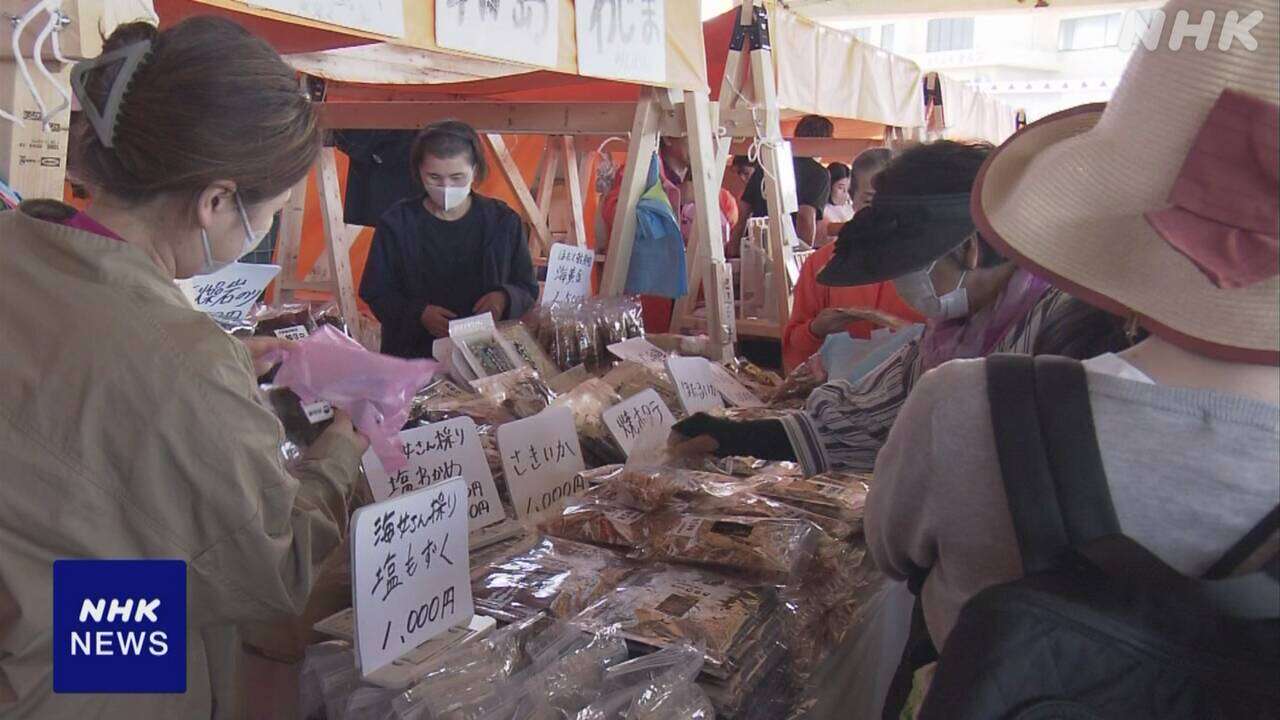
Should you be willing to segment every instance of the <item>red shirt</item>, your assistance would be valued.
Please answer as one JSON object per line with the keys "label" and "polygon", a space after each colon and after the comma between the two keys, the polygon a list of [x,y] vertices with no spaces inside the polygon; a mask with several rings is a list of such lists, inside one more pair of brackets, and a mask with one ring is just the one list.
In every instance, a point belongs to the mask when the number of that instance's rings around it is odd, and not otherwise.
{"label": "red shirt", "polygon": [[[834,287],[823,285],[817,281],[817,275],[835,253],[836,243],[831,243],[816,250],[803,265],[795,291],[792,312],[783,334],[782,347],[784,369],[789,372],[819,350],[826,338],[815,336],[810,329],[810,323],[825,308],[855,307],[873,309],[891,314],[912,322],[923,322],[923,317],[898,297],[891,281],[852,287]],[[867,321],[859,321],[849,325],[847,331],[855,337],[868,338],[876,325]]]}

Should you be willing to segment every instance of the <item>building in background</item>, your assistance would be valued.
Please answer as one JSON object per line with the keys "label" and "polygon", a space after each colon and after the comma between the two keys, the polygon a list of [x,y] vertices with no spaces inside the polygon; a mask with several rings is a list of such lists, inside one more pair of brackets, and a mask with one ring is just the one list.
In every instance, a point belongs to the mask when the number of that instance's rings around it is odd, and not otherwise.
{"label": "building in background", "polygon": [[[1019,6],[1010,0],[1015,10],[966,14],[960,12],[932,13],[926,9],[906,15],[857,15],[839,12],[839,3],[810,2],[799,9],[823,23],[847,31],[886,50],[911,58],[927,71],[935,71],[960,80],[1010,106],[1025,109],[1029,122],[1061,109],[1109,99],[1132,52],[1160,2],[1110,3],[1085,6],[1052,2],[1046,7]],[[944,3],[915,3],[901,2],[903,10],[919,5],[938,6]],[[964,1],[944,5],[966,6]]]}

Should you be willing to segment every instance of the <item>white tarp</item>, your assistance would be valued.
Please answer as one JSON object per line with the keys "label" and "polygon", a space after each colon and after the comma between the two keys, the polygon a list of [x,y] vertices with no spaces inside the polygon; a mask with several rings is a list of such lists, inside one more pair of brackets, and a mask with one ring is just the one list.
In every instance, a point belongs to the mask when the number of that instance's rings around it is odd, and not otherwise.
{"label": "white tarp", "polygon": [[998,145],[1015,133],[1016,109],[972,88],[965,83],[939,74],[941,86],[943,129],[942,137],[959,140],[985,140]]}
{"label": "white tarp", "polygon": [[819,25],[805,18],[778,7],[771,12],[771,38],[777,65],[779,106],[785,110],[819,114],[834,118],[854,119],[899,127],[918,127],[924,125],[922,90],[923,71],[914,62],[858,40],[850,34]]}

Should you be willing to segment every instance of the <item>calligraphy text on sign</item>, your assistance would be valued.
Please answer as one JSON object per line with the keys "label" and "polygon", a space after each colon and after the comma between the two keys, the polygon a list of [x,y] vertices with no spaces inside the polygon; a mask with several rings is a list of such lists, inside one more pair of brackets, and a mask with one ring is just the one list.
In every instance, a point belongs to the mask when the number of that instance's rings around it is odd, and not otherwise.
{"label": "calligraphy text on sign", "polygon": [[711,363],[710,367],[715,385],[718,390],[729,404],[738,407],[760,407],[765,404],[725,368],[719,364]]}
{"label": "calligraphy text on sign", "polygon": [[668,354],[642,337],[628,339],[608,346],[608,350],[619,359],[657,367],[663,366]]}
{"label": "calligraphy text on sign", "polygon": [[560,243],[552,244],[548,263],[546,283],[543,292],[541,304],[546,305],[557,303],[579,303],[590,294],[591,273],[595,258],[592,250]]}
{"label": "calligraphy text on sign", "polygon": [[179,287],[196,308],[212,316],[215,320],[226,323],[241,321],[247,317],[257,299],[280,270],[279,266],[242,263],[235,263],[213,274],[176,281]]}
{"label": "calligraphy text on sign", "polygon": [[696,357],[680,357],[672,356],[667,361],[669,371],[676,386],[677,392],[687,414],[707,411],[724,407],[723,399],[716,388],[710,364],[706,358]]}
{"label": "calligraphy text on sign", "polygon": [[647,389],[604,411],[603,419],[612,434],[629,458],[635,451],[661,447],[666,443],[674,423],[674,418],[654,389]]}
{"label": "calligraphy text on sign", "polygon": [[502,520],[504,515],[495,484],[473,419],[462,417],[400,432],[401,448],[407,462],[406,466],[395,473],[387,473],[372,450],[366,452],[363,461],[375,502],[427,488],[449,479],[459,477],[467,477],[468,518],[471,529],[478,529]]}
{"label": "calligraphy text on sign", "polygon": [[588,75],[662,83],[666,81],[666,39],[665,0],[580,0],[576,5],[576,24],[578,47],[579,72]]}
{"label": "calligraphy text on sign", "polygon": [[555,67],[557,62],[559,35],[559,0],[435,0],[436,42],[440,47],[546,67]]}
{"label": "calligraphy text on sign", "polygon": [[501,425],[496,432],[505,475],[520,520],[555,510],[569,497],[581,494],[587,488],[578,475],[585,467],[572,413],[568,407],[552,407],[530,418]]}
{"label": "calligraphy text on sign", "polygon": [[421,492],[412,493],[361,508],[352,517],[353,601],[356,618],[356,636],[362,670],[366,676],[448,629],[469,622],[473,614],[469,577],[465,479],[455,478]]}

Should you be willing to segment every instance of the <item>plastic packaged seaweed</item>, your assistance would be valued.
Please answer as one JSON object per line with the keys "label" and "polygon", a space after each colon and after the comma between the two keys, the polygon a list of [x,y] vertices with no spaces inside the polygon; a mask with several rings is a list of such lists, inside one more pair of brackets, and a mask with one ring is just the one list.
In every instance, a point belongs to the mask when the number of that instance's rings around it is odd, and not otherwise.
{"label": "plastic packaged seaweed", "polygon": [[501,374],[515,369],[526,364],[521,357],[497,331],[490,313],[449,321],[449,339],[461,353],[473,373],[478,377],[486,377]]}
{"label": "plastic packaged seaweed", "polygon": [[674,382],[666,371],[634,362],[623,361],[616,364],[602,379],[613,388],[622,398],[628,398],[647,389],[654,389],[668,409],[677,420],[685,416]]}
{"label": "plastic packaged seaweed", "polygon": [[560,370],[527,325],[520,321],[508,321],[497,325],[497,331],[526,363],[533,368],[545,379],[549,379],[559,374]]}
{"label": "plastic packaged seaweed", "polygon": [[287,303],[279,306],[263,305],[256,306],[249,316],[255,327],[254,335],[276,337],[289,340],[298,340],[308,336],[318,328],[310,305],[303,303]]}
{"label": "plastic packaged seaweed", "polygon": [[765,474],[754,476],[750,481],[755,492],[768,497],[772,497],[816,513],[844,521],[860,532],[869,485],[864,476],[848,474],[817,475],[809,478],[797,477],[783,477]]}
{"label": "plastic packaged seaweed", "polygon": [[645,513],[632,509],[604,503],[587,501],[571,503],[558,515],[543,522],[540,528],[549,535],[579,542],[629,549],[639,549],[645,545],[648,526]]}
{"label": "plastic packaged seaweed", "polygon": [[614,389],[602,380],[592,378],[553,400],[552,405],[569,407],[573,413],[574,421],[583,450],[593,462],[587,464],[597,465],[620,462],[626,457],[614,439],[603,418],[603,412],[623,400]]}
{"label": "plastic packaged seaweed", "polygon": [[666,509],[678,498],[691,498],[698,495],[728,495],[748,489],[744,484],[730,477],[709,472],[661,466],[625,466],[618,472],[609,472],[601,478],[601,486],[590,491],[590,497],[601,501],[610,502],[641,511],[650,512]]}
{"label": "plastic packaged seaweed", "polygon": [[685,642],[679,642],[661,650],[609,668],[604,675],[604,692],[600,698],[577,714],[575,720],[712,720],[716,713],[709,699],[695,681],[704,663],[704,653],[701,647]]}
{"label": "plastic packaged seaweed", "polygon": [[644,558],[714,566],[734,570],[771,582],[786,582],[806,570],[812,559],[821,531],[812,523],[802,520],[736,516],[705,516],[670,513],[653,518],[649,539],[644,551]]}
{"label": "plastic packaged seaweed", "polygon": [[518,419],[530,417],[546,409],[556,396],[534,369],[530,366],[524,366],[496,375],[478,378],[471,383],[478,393],[500,405]]}

